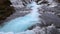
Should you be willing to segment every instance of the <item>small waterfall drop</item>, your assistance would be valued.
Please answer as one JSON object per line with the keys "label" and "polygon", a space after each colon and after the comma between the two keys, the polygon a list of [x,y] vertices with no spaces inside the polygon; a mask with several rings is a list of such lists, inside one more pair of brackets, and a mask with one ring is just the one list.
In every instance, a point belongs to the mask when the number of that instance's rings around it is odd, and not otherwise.
{"label": "small waterfall drop", "polygon": [[[0,32],[22,32],[22,31],[25,31],[26,29],[39,22],[39,18],[38,18],[39,17],[38,8],[39,8],[39,5],[37,5],[35,2],[33,2],[31,4],[27,5],[27,7],[31,7],[32,10],[31,10],[31,13],[30,13],[24,16],[24,17],[20,17],[11,20],[8,22],[2,28],[0,28]],[[13,4],[15,4],[14,2]],[[12,0],[13,1],[13,0]],[[15,0],[14,1],[15,1]],[[31,7],[32,6],[32,7]]]}

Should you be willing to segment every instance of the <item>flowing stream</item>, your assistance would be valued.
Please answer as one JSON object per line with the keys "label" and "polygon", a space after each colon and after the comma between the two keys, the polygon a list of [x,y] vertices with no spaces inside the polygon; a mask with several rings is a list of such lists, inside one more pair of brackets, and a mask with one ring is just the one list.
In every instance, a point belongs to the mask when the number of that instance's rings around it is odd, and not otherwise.
{"label": "flowing stream", "polygon": [[[33,2],[31,4],[27,5],[28,7],[31,7],[32,10],[31,11],[29,14],[26,15],[24,17],[19,17],[11,20],[9,21],[2,28],[0,28],[0,32],[21,32],[24,31],[33,25],[39,22],[39,13],[38,13],[38,9],[37,9],[39,7],[39,5],[37,5],[35,2]],[[13,3],[13,5],[16,3]],[[13,0],[11,0],[12,2]],[[14,1],[15,1],[15,0]]]}

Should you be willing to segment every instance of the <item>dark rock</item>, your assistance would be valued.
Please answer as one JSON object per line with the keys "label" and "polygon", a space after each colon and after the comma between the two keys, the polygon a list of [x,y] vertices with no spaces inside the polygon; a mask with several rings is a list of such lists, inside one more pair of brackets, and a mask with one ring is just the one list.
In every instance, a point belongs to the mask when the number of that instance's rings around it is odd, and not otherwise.
{"label": "dark rock", "polygon": [[60,0],[57,0],[58,3],[60,3]]}
{"label": "dark rock", "polygon": [[[11,5],[11,2],[9,0],[0,0],[0,21],[2,20],[4,20],[8,17],[14,12],[14,8],[10,6]],[[1,23],[1,22],[0,23]]]}

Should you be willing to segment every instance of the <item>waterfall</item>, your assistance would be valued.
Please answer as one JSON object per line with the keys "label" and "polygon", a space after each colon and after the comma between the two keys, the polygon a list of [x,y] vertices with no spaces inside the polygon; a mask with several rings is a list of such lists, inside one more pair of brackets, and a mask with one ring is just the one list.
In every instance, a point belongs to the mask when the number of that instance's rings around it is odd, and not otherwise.
{"label": "waterfall", "polygon": [[[31,7],[32,10],[31,10],[31,13],[30,13],[24,16],[24,17],[18,17],[18,18],[13,19],[9,21],[2,28],[0,28],[0,32],[21,32],[24,31],[33,25],[39,22],[39,18],[38,18],[39,17],[38,8],[39,8],[39,5],[37,5],[35,2],[33,2],[30,4],[27,5],[27,7]],[[13,3],[14,6],[16,3]],[[13,0],[10,1],[13,1]],[[14,1],[15,1],[15,0]]]}

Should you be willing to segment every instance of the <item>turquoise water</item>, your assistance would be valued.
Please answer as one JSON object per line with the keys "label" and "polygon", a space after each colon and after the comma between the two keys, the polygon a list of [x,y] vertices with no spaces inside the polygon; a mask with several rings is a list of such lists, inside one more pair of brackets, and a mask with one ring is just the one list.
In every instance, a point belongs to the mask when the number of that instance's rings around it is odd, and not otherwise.
{"label": "turquoise water", "polygon": [[[28,5],[29,8],[30,6],[32,10],[31,9],[31,13],[28,14],[23,17],[19,17],[11,20],[4,25],[3,28],[0,28],[0,32],[20,32],[24,31],[28,28],[34,24],[38,23],[39,21],[39,17],[38,19],[39,13],[37,11],[39,10],[36,8],[40,7],[34,2],[33,3]],[[32,6],[33,7],[31,7],[31,6]]]}

